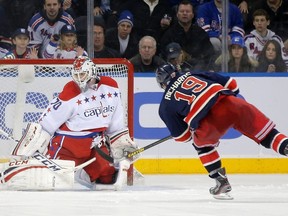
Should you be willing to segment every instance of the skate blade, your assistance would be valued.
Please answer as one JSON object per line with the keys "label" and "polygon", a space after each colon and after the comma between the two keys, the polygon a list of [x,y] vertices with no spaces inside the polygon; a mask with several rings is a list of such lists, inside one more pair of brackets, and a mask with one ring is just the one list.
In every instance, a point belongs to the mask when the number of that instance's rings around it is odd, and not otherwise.
{"label": "skate blade", "polygon": [[234,198],[228,193],[220,193],[222,194],[214,195],[213,196],[214,198],[220,200],[233,200]]}

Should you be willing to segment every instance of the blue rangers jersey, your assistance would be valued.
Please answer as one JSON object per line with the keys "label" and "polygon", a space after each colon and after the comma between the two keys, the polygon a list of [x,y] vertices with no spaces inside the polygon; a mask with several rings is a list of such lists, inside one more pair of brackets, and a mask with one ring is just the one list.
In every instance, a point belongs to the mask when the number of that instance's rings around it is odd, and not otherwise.
{"label": "blue rangers jersey", "polygon": [[[213,0],[210,2],[206,3],[198,7],[196,21],[197,19],[197,24],[201,27],[208,33],[209,37],[215,37],[219,38],[222,32],[222,14],[217,8]],[[228,33],[231,38],[237,36],[243,37],[245,33],[243,26],[244,26],[241,12],[237,6],[231,3],[229,4]]]}
{"label": "blue rangers jersey", "polygon": [[231,95],[235,95],[239,93],[238,86],[235,79],[221,75],[217,73],[207,72],[206,73],[200,72],[187,72],[185,73],[178,73],[170,82],[166,88],[159,109],[159,115],[166,125],[176,141],[183,142],[188,142],[191,138],[191,131],[197,129],[200,120],[204,118],[215,103],[220,94]]}

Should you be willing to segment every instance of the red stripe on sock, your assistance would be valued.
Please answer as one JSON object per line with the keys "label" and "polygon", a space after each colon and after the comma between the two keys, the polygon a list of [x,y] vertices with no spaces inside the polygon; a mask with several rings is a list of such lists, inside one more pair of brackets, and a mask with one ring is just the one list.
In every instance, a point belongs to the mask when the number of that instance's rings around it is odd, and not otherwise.
{"label": "red stripe on sock", "polygon": [[271,148],[275,151],[279,153],[279,150],[281,145],[286,138],[287,140],[287,137],[283,134],[280,133],[276,135],[273,140],[271,144]]}

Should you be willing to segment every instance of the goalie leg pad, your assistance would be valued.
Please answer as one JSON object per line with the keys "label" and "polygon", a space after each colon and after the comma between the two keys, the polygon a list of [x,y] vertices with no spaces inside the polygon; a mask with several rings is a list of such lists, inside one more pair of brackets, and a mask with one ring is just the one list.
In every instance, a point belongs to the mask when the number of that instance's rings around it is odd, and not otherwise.
{"label": "goalie leg pad", "polygon": [[75,163],[72,161],[56,160],[52,160],[56,163],[66,168],[59,171],[52,171],[35,159],[28,159],[30,160],[14,161],[0,164],[0,188],[7,190],[44,190],[67,189],[72,189],[74,185],[74,171]]}

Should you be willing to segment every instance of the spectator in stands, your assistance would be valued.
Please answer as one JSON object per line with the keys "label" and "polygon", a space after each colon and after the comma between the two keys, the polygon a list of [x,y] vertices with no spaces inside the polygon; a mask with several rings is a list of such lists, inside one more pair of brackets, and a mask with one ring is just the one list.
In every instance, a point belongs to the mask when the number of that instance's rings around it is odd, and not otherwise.
{"label": "spectator in stands", "polygon": [[87,52],[81,47],[77,45],[77,39],[76,30],[74,26],[70,25],[65,25],[61,28],[60,35],[52,35],[51,39],[49,43],[44,52],[43,56],[44,58],[65,59],[75,59],[79,56],[88,56]]}
{"label": "spectator in stands", "polygon": [[277,72],[287,72],[287,67],[282,57],[281,52],[281,48],[279,44],[279,43],[274,40],[271,40],[267,41],[262,51],[259,56],[259,65],[256,69],[257,72],[266,72],[270,73]]}
{"label": "spectator in stands", "polygon": [[29,49],[28,46],[30,40],[29,33],[26,29],[22,28],[19,28],[13,33],[12,38],[12,42],[13,46],[12,50],[7,53],[4,57],[4,59],[37,59],[37,51],[35,48]]}
{"label": "spectator in stands", "polygon": [[166,61],[174,65],[176,69],[180,72],[186,72],[191,71],[193,67],[189,64],[190,56],[189,54],[184,51],[178,43],[172,42],[166,46],[165,57],[166,55]]}
{"label": "spectator in stands", "polygon": [[248,24],[247,21],[248,23],[248,17],[250,10],[250,9],[255,2],[257,2],[257,0],[231,0],[230,2],[238,6],[239,9],[242,15],[244,27],[244,31],[245,31]]}
{"label": "spectator in stands", "polygon": [[170,25],[171,19],[170,19],[172,11],[171,7],[167,1],[168,0],[157,0],[159,1],[151,0],[128,0],[124,6],[128,10],[132,12],[134,16],[134,24],[133,28],[140,37],[147,35],[153,36],[158,43],[163,33],[167,28]]}
{"label": "spectator in stands", "polygon": [[245,46],[247,47],[248,55],[249,56],[257,60],[259,54],[262,50],[265,44],[268,40],[273,40],[277,41],[280,45],[282,52],[282,57],[286,62],[287,66],[288,64],[288,55],[285,51],[284,43],[283,42],[281,38],[272,31],[271,30],[267,28],[270,24],[270,19],[269,15],[266,11],[262,9],[257,9],[253,14],[253,24],[255,28],[255,29],[250,32],[250,34],[246,35],[244,39],[245,41]]}
{"label": "spectator in stands", "polygon": [[[270,29],[274,32],[281,37],[284,42],[284,44],[287,51],[288,49],[288,30],[287,32],[288,26],[288,1],[286,0],[257,0],[257,1],[253,6],[250,14],[253,15],[254,11],[258,9],[262,9],[266,11],[268,14],[270,18],[270,22],[269,29]],[[253,16],[248,16],[250,17],[250,21],[249,22],[251,25],[248,32],[249,32],[255,27],[252,25],[253,21]]]}
{"label": "spectator in stands", "polygon": [[[255,68],[258,66],[258,62],[247,55],[247,50],[244,43],[244,39],[242,37],[236,36],[231,39],[231,43],[228,48],[229,52],[228,68],[228,72],[238,72],[236,73],[243,72],[255,72]],[[221,71],[222,59],[222,55],[221,55],[216,59],[215,64],[215,71],[217,72]]]}
{"label": "spectator in stands", "polygon": [[72,17],[62,9],[61,2],[62,4],[62,0],[44,0],[43,10],[33,16],[29,23],[28,28],[29,33],[30,31],[30,36],[31,40],[29,45],[36,48],[39,52],[38,53],[39,57],[43,57],[43,53],[47,46],[50,40],[52,35],[59,34],[61,28],[65,25],[73,25],[74,21]]}
{"label": "spectator in stands", "polygon": [[111,48],[107,46],[105,46],[105,20],[100,17],[96,17],[94,20],[93,32],[94,42],[94,58],[120,58],[120,54],[118,51]]}
{"label": "spectator in stands", "polygon": [[135,73],[136,72],[155,72],[155,70],[162,64],[166,62],[160,57],[156,55],[156,51],[157,43],[155,39],[151,36],[145,36],[140,39],[139,44],[139,54],[136,55],[129,60],[133,64]]}
{"label": "spectator in stands", "polygon": [[139,40],[137,34],[132,30],[133,28],[133,16],[131,12],[127,10],[124,10],[120,15],[118,21],[118,27],[116,28],[111,28],[106,31],[105,41],[105,45],[114,49],[121,53],[121,57],[129,59],[136,55],[138,51],[138,46]]}
{"label": "spectator in stands", "polygon": [[[217,54],[221,53],[222,45],[222,0],[214,0],[204,4],[198,7],[197,16],[197,24],[205,30],[208,34],[215,51]],[[230,41],[232,37],[239,36],[244,37],[244,29],[243,19],[241,13],[239,9],[235,4],[229,3],[228,32],[228,41]]]}
{"label": "spectator in stands", "polygon": [[191,60],[188,62],[193,66],[193,70],[209,70],[214,56],[214,50],[209,38],[208,34],[200,27],[191,23],[194,16],[193,11],[193,7],[190,0],[184,0],[179,3],[176,16],[178,21],[169,27],[164,34],[161,40],[161,51],[164,56],[165,54],[165,49],[168,44],[172,42],[175,42],[179,44],[185,52],[186,52],[191,56]]}

